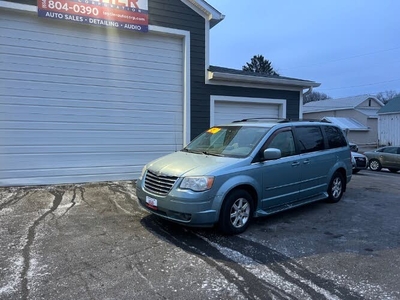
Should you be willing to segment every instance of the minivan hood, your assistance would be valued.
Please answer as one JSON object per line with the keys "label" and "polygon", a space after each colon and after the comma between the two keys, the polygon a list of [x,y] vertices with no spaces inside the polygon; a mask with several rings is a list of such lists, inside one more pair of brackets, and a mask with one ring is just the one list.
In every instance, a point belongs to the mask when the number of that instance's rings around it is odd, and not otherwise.
{"label": "minivan hood", "polygon": [[220,157],[202,154],[189,153],[187,152],[179,151],[167,155],[160,158],[147,164],[147,168],[153,172],[169,176],[179,177],[188,176],[193,176],[210,175],[214,172],[228,165],[231,166],[236,162],[244,161],[243,159],[226,157]]}

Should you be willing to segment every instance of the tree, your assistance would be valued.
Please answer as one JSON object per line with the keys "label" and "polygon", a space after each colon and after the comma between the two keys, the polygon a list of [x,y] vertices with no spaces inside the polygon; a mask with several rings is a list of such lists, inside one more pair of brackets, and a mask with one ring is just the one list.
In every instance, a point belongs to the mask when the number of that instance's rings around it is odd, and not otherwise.
{"label": "tree", "polygon": [[247,71],[252,72],[265,74],[272,75],[279,75],[273,68],[270,61],[264,58],[263,55],[254,55],[250,63],[248,61],[242,68],[243,71]]}
{"label": "tree", "polygon": [[304,104],[308,103],[308,102],[324,100],[329,99],[331,99],[331,97],[324,93],[314,91],[310,93],[305,95],[303,101]]}
{"label": "tree", "polygon": [[376,98],[385,104],[390,100],[395,97],[400,96],[400,94],[393,90],[386,90],[388,91],[378,93],[376,96]]}

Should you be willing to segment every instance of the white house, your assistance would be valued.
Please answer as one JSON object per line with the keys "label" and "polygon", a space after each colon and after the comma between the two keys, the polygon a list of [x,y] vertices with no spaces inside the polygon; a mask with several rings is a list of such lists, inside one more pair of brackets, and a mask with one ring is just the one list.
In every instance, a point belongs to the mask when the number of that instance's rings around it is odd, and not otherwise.
{"label": "white house", "polygon": [[387,104],[378,111],[378,136],[380,145],[395,145],[400,146],[400,96],[390,100]]}
{"label": "white house", "polygon": [[326,119],[344,128],[349,130],[348,136],[350,141],[361,145],[376,144],[378,143],[378,116],[377,112],[385,105],[374,96],[368,95],[361,95],[359,96],[355,96],[336,99],[332,99],[310,102],[303,106],[303,118],[308,119]]}

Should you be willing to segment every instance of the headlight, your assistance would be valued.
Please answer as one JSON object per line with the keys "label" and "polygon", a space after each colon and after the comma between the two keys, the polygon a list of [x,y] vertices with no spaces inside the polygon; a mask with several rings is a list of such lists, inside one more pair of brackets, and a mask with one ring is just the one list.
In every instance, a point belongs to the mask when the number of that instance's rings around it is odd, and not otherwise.
{"label": "headlight", "polygon": [[199,176],[197,177],[185,177],[180,185],[181,190],[182,189],[188,189],[199,192],[200,191],[204,191],[212,188],[214,177],[212,176]]}

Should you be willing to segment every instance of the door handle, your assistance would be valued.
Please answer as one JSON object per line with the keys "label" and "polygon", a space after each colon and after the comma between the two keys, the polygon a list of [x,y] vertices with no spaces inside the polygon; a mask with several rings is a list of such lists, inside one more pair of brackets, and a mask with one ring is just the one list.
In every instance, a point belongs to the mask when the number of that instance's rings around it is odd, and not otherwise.
{"label": "door handle", "polygon": [[303,164],[309,164],[310,162],[308,159],[304,161],[303,160]]}
{"label": "door handle", "polygon": [[300,163],[298,162],[293,162],[292,165],[292,167],[295,167],[300,165]]}

